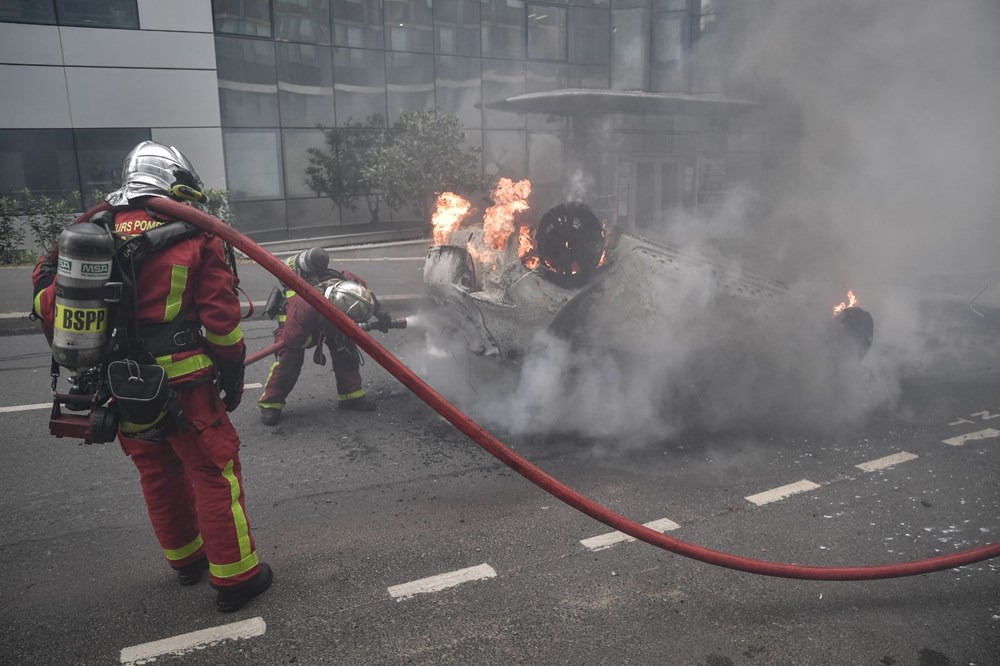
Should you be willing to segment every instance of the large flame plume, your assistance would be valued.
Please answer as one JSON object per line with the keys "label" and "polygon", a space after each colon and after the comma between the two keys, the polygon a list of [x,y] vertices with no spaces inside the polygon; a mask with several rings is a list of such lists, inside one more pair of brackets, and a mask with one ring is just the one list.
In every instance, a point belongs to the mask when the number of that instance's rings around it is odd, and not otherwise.
{"label": "large flame plume", "polygon": [[515,214],[530,209],[527,199],[531,193],[531,182],[526,179],[516,182],[506,178],[500,178],[493,193],[492,198],[495,203],[484,212],[484,242],[488,248],[497,251],[503,250],[508,239],[515,230],[514,219]]}
{"label": "large flame plume", "polygon": [[472,210],[470,202],[457,194],[450,192],[443,192],[437,197],[436,204],[431,220],[435,245],[442,245],[447,243],[451,235]]}

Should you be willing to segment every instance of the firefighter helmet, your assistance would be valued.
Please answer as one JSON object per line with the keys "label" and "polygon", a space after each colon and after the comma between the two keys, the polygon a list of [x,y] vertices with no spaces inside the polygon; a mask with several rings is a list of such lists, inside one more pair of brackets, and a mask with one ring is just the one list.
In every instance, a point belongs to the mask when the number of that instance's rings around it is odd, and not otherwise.
{"label": "firefighter helmet", "polygon": [[122,169],[122,186],[105,197],[106,201],[114,206],[126,206],[134,199],[147,196],[169,197],[174,199],[204,203],[209,199],[202,191],[203,185],[192,164],[178,149],[151,141],[143,141],[130,151],[124,161]]}
{"label": "firefighter helmet", "polygon": [[369,320],[373,314],[375,309],[374,297],[368,289],[359,283],[347,280],[332,280],[325,283],[324,296],[336,307],[356,322],[363,323]]}

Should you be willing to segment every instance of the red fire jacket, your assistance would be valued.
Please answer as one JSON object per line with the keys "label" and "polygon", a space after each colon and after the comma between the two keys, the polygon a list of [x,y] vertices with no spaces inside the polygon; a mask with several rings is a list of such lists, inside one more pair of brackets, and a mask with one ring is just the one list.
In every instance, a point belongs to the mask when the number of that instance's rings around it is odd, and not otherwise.
{"label": "red fire jacket", "polygon": [[[173,321],[179,316],[204,327],[204,346],[158,357],[155,361],[165,369],[171,385],[180,385],[209,374],[213,365],[212,359],[206,352],[205,345],[218,360],[240,360],[246,350],[240,325],[241,313],[240,302],[233,290],[234,275],[226,261],[222,241],[216,237],[204,233],[178,242],[152,254],[145,259],[140,269],[137,318],[139,326]],[[119,211],[115,216],[115,232],[123,238],[136,235],[171,221],[155,219],[144,209]],[[51,344],[54,316],[55,284],[54,280],[35,295],[34,311],[42,319],[43,331]],[[44,283],[45,276],[53,274],[57,255],[55,250],[38,261],[32,278],[36,287]]]}

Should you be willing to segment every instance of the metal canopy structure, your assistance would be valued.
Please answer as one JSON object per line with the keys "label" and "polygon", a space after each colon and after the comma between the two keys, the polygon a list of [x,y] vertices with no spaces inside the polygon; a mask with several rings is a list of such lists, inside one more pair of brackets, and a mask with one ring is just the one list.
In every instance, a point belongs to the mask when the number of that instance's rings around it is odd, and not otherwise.
{"label": "metal canopy structure", "polygon": [[556,115],[590,115],[614,113],[629,114],[659,113],[701,115],[721,114],[732,115],[744,112],[759,105],[755,102],[712,95],[694,95],[682,93],[666,93],[639,91],[620,91],[593,89],[564,89],[530,93],[513,96],[494,106],[505,110]]}

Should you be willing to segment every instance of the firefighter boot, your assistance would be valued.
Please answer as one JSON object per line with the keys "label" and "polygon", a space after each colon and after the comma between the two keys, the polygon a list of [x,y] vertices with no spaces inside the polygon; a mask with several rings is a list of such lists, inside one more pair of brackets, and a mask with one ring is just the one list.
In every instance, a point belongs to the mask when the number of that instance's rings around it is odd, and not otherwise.
{"label": "firefighter boot", "polygon": [[349,410],[366,411],[374,411],[377,407],[376,401],[370,398],[366,394],[359,397],[340,401],[337,408]]}
{"label": "firefighter boot", "polygon": [[267,563],[261,563],[258,573],[252,578],[235,586],[227,587],[221,587],[213,585],[218,591],[216,606],[220,612],[232,612],[240,609],[255,597],[267,590],[271,586],[273,579],[273,572]]}
{"label": "firefighter boot", "polygon": [[263,424],[267,426],[274,426],[279,424],[281,419],[281,409],[266,408],[262,408],[260,416]]}
{"label": "firefighter boot", "polygon": [[197,560],[179,568],[175,569],[177,574],[179,583],[186,586],[196,584],[202,580],[204,573],[208,568],[208,562],[207,558],[203,556]]}

